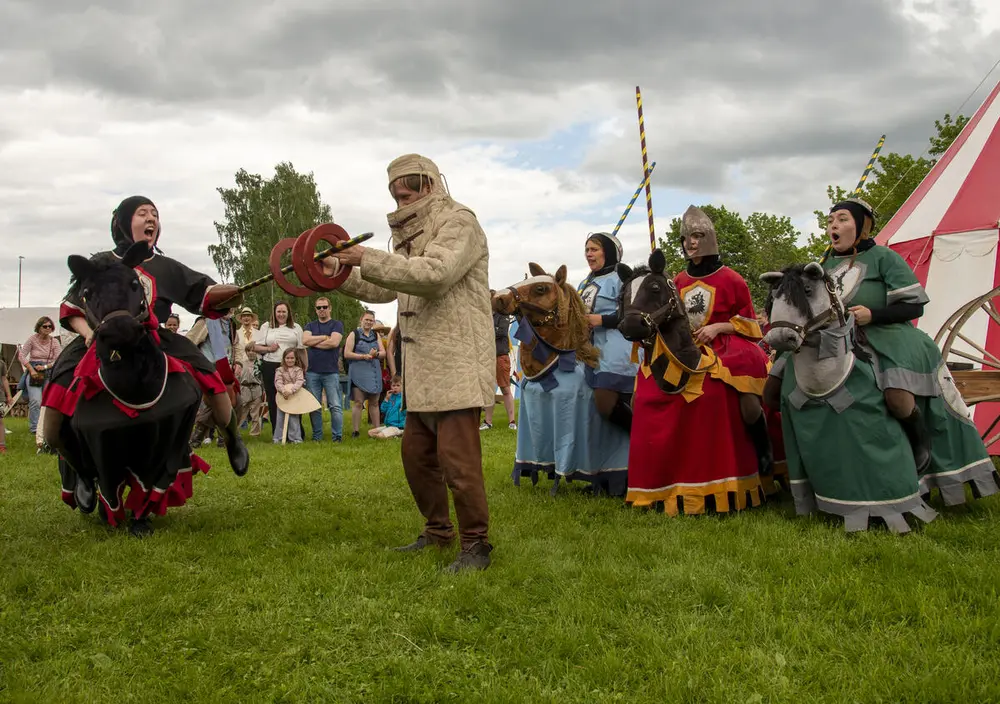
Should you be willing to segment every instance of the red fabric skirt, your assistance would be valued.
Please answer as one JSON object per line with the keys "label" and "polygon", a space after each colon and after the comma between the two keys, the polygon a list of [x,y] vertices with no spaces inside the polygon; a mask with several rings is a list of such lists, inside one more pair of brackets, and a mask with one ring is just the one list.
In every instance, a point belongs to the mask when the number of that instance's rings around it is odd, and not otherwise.
{"label": "red fabric skirt", "polygon": [[681,395],[669,395],[660,390],[652,376],[646,377],[640,370],[633,399],[633,419],[629,455],[627,503],[640,506],[663,503],[665,512],[671,515],[705,513],[707,497],[713,497],[716,511],[723,512],[760,505],[763,495],[761,481],[758,475],[756,453],[741,414],[738,391],[716,378],[707,377],[703,380],[702,395],[687,403]]}

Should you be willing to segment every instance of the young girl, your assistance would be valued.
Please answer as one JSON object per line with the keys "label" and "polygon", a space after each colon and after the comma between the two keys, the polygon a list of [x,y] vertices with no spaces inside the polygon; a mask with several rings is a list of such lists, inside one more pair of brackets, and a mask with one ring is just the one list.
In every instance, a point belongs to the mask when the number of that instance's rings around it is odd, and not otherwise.
{"label": "young girl", "polygon": [[[274,380],[276,393],[281,395],[286,399],[303,387],[305,379],[303,370],[298,360],[295,349],[290,347],[284,351],[281,366],[276,370]],[[287,441],[297,445],[302,442],[301,421],[301,416],[289,414]],[[284,430],[285,413],[278,407],[273,428],[273,443],[281,443]]]}
{"label": "young girl", "polygon": [[386,398],[381,404],[380,409],[386,425],[368,430],[368,436],[374,438],[389,438],[402,436],[407,412],[402,407],[402,378],[397,374],[391,379],[390,391]]}

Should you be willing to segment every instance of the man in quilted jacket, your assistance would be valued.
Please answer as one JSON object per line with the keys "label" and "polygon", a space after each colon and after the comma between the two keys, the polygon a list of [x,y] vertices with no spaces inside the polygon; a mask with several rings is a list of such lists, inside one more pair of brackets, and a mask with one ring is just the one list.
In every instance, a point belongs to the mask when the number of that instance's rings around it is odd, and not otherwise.
{"label": "man in quilted jacket", "polygon": [[416,551],[430,546],[445,547],[453,542],[456,533],[449,517],[448,488],[453,496],[458,523],[461,551],[448,571],[488,568],[492,547],[488,540],[488,510],[483,476],[479,426],[480,408],[494,402],[495,349],[488,279],[488,249],[486,237],[473,211],[450,198],[436,164],[426,157],[410,153],[394,160],[388,167],[389,190],[398,208],[386,217],[392,233],[393,252],[357,246],[323,262],[327,275],[333,275],[344,264],[354,268],[339,291],[372,304],[398,301],[399,333],[402,345],[403,405],[408,415],[401,446],[404,471],[416,504],[427,522],[416,541],[397,550]]}

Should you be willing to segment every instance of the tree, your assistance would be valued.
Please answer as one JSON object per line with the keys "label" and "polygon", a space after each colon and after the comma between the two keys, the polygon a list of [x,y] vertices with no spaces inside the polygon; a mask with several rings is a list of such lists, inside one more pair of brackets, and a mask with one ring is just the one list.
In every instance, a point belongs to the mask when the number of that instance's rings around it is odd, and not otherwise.
{"label": "tree", "polygon": [[[297,236],[321,223],[334,221],[330,207],[322,202],[313,175],[297,173],[291,163],[282,162],[276,166],[274,176],[269,180],[241,169],[235,174],[235,188],[217,188],[225,208],[224,222],[214,222],[221,243],[209,246],[209,253],[223,277],[239,285],[248,283],[269,273],[269,258],[271,250],[280,239]],[[305,298],[290,297],[273,282],[247,294],[245,304],[253,309],[263,321],[269,319],[274,301],[285,300],[292,308],[296,321],[302,323],[315,317],[313,303],[316,297],[324,295],[331,300],[331,317],[345,322],[345,328],[352,327],[361,315],[362,305],[356,300],[333,292]]]}
{"label": "tree", "polygon": [[[878,221],[872,235],[877,234],[882,225],[886,224],[914,191],[936,162],[936,158],[913,157],[892,152],[881,155],[860,196],[877,210]],[[936,136],[929,137],[931,145],[927,152],[933,157],[940,156],[946,151],[969,119],[960,114],[954,122],[949,113],[943,119],[935,121]],[[827,191],[831,206],[849,196],[853,193],[839,186],[829,186]],[[826,247],[826,236],[810,236],[810,246],[821,251]],[[820,229],[825,231],[828,212],[815,211]]]}
{"label": "tree", "polygon": [[[800,235],[788,217],[756,212],[744,219],[736,212],[730,211],[724,206],[704,205],[700,207],[713,222],[716,231],[721,259],[728,266],[736,271],[747,281],[756,309],[762,307],[769,288],[759,281],[759,276],[768,271],[777,270],[794,263],[803,263],[812,259],[807,248],[797,245]],[[671,221],[669,240],[659,239],[659,246],[666,256],[669,275],[676,274],[687,265],[680,247],[680,234],[681,218],[676,218]]]}

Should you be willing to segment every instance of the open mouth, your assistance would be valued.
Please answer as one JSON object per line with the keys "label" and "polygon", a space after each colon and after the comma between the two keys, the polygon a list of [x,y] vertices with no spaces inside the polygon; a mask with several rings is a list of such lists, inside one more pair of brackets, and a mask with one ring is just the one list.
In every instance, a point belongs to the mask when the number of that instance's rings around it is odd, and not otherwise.
{"label": "open mouth", "polygon": [[835,244],[839,242],[840,238],[840,237],[839,233],[834,232],[830,232],[830,237],[831,241]]}
{"label": "open mouth", "polygon": [[155,225],[147,225],[145,229],[144,228],[144,233],[148,236],[153,236],[155,233],[155,229],[156,231]]}

